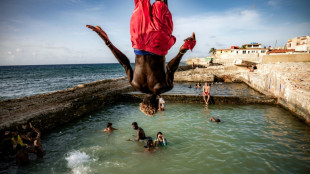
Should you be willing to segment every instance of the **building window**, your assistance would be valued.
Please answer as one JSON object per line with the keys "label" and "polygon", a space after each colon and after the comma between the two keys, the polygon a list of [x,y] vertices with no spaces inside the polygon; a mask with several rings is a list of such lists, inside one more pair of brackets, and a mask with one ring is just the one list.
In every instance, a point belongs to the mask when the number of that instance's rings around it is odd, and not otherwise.
{"label": "building window", "polygon": [[261,53],[265,53],[264,49],[262,52],[261,50]]}
{"label": "building window", "polygon": [[246,51],[243,51],[243,54],[246,54]]}

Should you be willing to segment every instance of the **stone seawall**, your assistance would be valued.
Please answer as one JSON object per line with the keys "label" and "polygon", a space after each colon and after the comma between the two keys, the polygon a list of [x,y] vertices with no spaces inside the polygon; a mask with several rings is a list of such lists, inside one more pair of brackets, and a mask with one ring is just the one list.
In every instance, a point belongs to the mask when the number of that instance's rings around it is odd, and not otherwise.
{"label": "stone seawall", "polygon": [[238,74],[239,78],[249,85],[251,87],[266,94],[274,96],[278,98],[278,103],[283,107],[289,110],[295,114],[299,118],[303,121],[310,125],[310,62],[305,63],[286,63],[266,64],[262,64],[258,66],[257,72],[252,73],[248,73]]}
{"label": "stone seawall", "polygon": [[[303,121],[310,125],[310,62],[300,62],[294,63],[292,63],[258,64],[258,69],[253,72],[249,72],[249,69],[243,67],[231,66],[230,67],[224,66],[217,66],[205,68],[200,68],[176,73],[177,78],[175,79],[182,81],[186,81],[190,77],[192,81],[210,81],[207,79],[203,80],[205,77],[214,75],[214,79],[227,82],[243,82],[259,92],[269,96],[277,98],[277,103],[290,111]],[[191,76],[185,77],[181,77],[187,74]]]}
{"label": "stone seawall", "polygon": [[135,90],[129,85],[127,78],[118,78],[120,79],[107,80],[103,80],[85,84],[82,84],[72,88],[60,91],[16,99],[0,100],[0,132],[2,136],[5,130],[12,130],[21,129],[21,125],[27,124],[31,120],[35,126],[44,132],[59,126],[103,108],[103,107],[120,101],[120,93],[131,91]]}
{"label": "stone seawall", "polygon": [[[250,96],[246,97],[228,96],[211,96],[210,99],[210,103],[213,104],[265,104],[273,104],[275,105],[277,103],[276,98],[269,97],[263,96],[250,97]],[[162,95],[166,102],[190,103],[200,103],[204,104],[203,96],[202,95],[192,94],[162,94]],[[130,102],[134,101],[135,102],[140,102],[144,99],[145,94],[134,92],[131,92],[127,93],[123,93],[122,96],[123,100],[122,101]]]}

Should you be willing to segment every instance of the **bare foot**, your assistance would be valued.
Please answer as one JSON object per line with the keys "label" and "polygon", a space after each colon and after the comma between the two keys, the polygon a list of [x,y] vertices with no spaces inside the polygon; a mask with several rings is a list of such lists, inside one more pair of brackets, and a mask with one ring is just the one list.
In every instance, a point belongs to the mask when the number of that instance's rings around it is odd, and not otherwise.
{"label": "bare foot", "polygon": [[195,33],[193,31],[192,35],[184,40],[185,43],[181,46],[180,51],[181,52],[183,53],[187,51],[189,49],[185,48],[185,45],[186,41],[196,41],[195,37]]}

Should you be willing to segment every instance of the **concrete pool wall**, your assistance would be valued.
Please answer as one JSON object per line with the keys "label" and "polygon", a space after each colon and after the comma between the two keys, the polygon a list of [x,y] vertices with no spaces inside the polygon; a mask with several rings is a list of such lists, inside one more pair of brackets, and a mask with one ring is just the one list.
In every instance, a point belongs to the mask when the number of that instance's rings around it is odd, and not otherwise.
{"label": "concrete pool wall", "polygon": [[[26,124],[31,120],[37,128],[44,132],[60,126],[74,120],[104,108],[104,106],[113,104],[122,101],[135,101],[140,102],[144,95],[138,94],[133,94],[127,93],[135,90],[129,84],[127,78],[121,78],[117,79],[97,81],[92,83],[84,84],[66,90],[16,99],[0,100],[0,133],[3,134],[5,130],[12,130],[21,129],[21,126]],[[283,64],[267,64],[258,66],[258,71],[254,72],[249,72],[247,68],[229,67],[213,67],[177,72],[175,76],[175,81],[182,81],[182,76],[187,79],[189,74],[194,75],[190,81],[200,81],[206,77],[213,76],[217,79],[221,79],[227,82],[244,82],[261,93],[266,95],[262,97],[254,97],[250,98],[246,97],[226,96],[212,96],[213,104],[279,104],[291,111],[299,118],[310,125],[310,97],[309,86],[310,78],[309,73],[310,63],[299,64],[283,66]],[[166,101],[181,102],[203,103],[202,96],[196,95],[165,94]],[[199,80],[194,78],[199,76]],[[293,83],[299,82],[297,85]],[[292,76],[293,72],[296,75]]]}
{"label": "concrete pool wall", "polygon": [[177,72],[175,76],[175,81],[180,81],[185,82],[188,78],[192,81],[201,81],[204,77],[211,76],[216,80],[221,80],[225,82],[243,82],[252,88],[265,95],[277,98],[277,103],[290,111],[301,120],[310,125],[310,62],[295,63],[291,62],[289,63],[260,64],[259,63],[258,69],[253,72],[249,72],[249,69],[244,67],[230,66],[231,67],[220,66],[204,68],[198,68],[191,70]]}
{"label": "concrete pool wall", "polygon": [[90,83],[78,85],[78,86],[64,90],[50,93],[40,94],[28,97],[25,97],[17,99],[9,99],[0,101],[0,132],[2,136],[5,130],[21,130],[22,125],[26,124],[31,120],[35,126],[43,132],[53,129],[74,120],[90,114],[103,108],[104,106],[113,104],[120,101],[120,93],[131,91],[134,89],[129,84],[127,78],[118,78],[120,79],[106,80],[102,80]]}

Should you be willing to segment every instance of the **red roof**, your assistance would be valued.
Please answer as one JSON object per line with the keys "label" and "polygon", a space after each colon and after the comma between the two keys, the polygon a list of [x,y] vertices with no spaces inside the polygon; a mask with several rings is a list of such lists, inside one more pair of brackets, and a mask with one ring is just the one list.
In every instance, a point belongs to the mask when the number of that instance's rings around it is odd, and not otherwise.
{"label": "red roof", "polygon": [[280,53],[293,52],[296,50],[294,49],[281,49],[277,50],[273,50],[268,52],[269,53]]}

